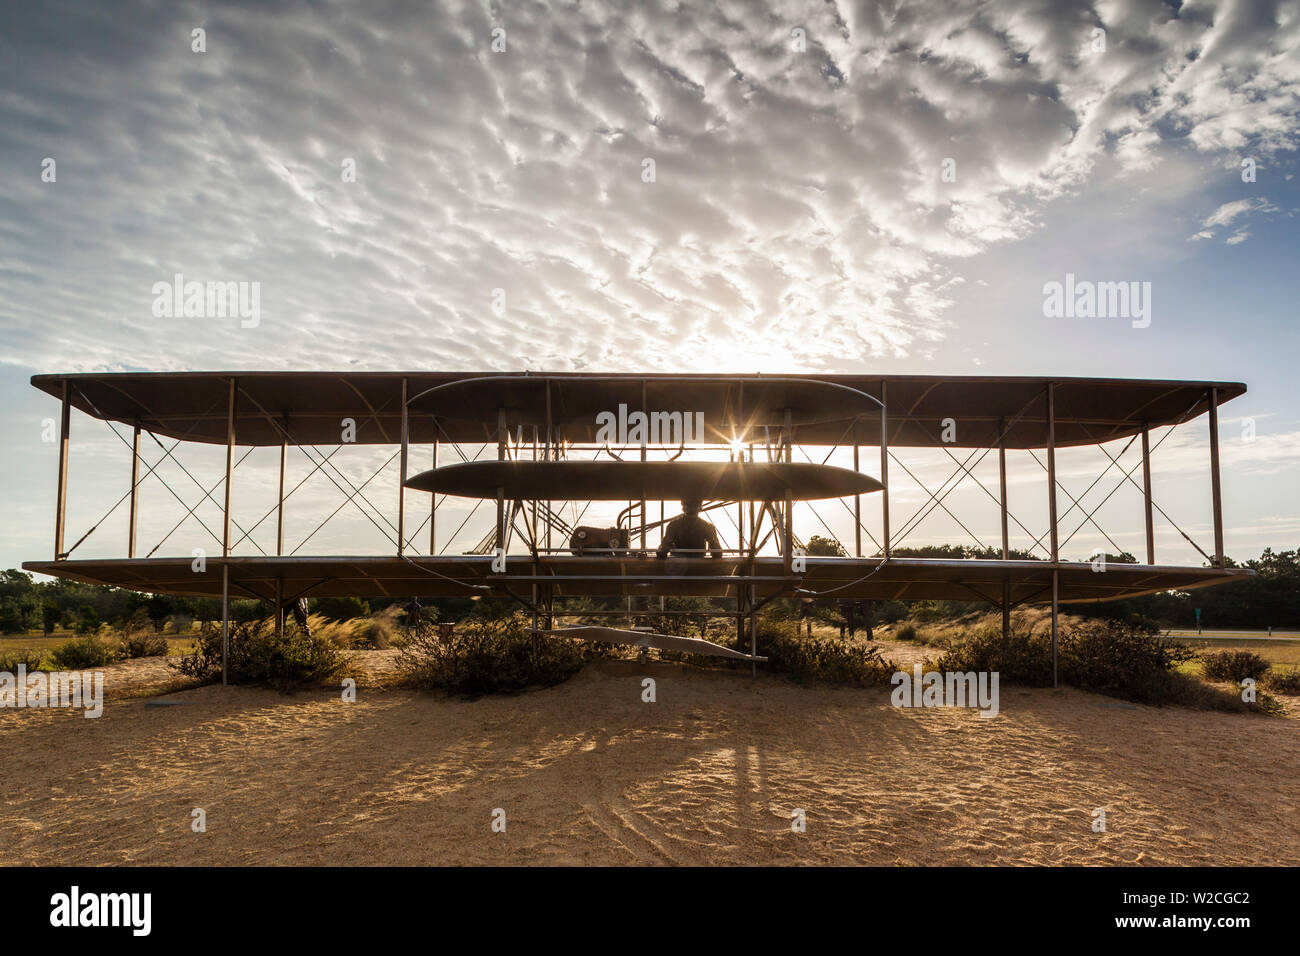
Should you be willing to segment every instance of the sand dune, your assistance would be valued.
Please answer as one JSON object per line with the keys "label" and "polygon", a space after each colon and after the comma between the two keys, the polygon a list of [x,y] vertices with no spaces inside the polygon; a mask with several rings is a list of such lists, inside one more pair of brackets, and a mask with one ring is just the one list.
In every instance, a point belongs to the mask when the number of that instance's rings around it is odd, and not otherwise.
{"label": "sand dune", "polygon": [[[0,817],[5,864],[1003,864],[1300,864],[1299,723],[1293,720],[1136,706],[1081,692],[1003,688],[1000,716],[984,720],[971,711],[893,709],[886,689],[804,688],[773,677],[699,671],[670,664],[594,664],[562,686],[512,697],[462,701],[363,686],[355,704],[323,689],[286,696],[263,689],[204,687],[168,695],[162,708],[144,699],[110,700],[98,721],[61,711],[0,711],[0,760],[6,783]],[[137,686],[144,664],[109,676],[109,687]],[[658,681],[658,703],[642,704],[640,679],[648,674]],[[192,809],[207,810],[207,833],[191,832]],[[1093,809],[1106,809],[1107,833],[1092,832]],[[507,814],[504,834],[489,826],[496,807]],[[791,832],[791,816],[805,811],[807,832]]]}

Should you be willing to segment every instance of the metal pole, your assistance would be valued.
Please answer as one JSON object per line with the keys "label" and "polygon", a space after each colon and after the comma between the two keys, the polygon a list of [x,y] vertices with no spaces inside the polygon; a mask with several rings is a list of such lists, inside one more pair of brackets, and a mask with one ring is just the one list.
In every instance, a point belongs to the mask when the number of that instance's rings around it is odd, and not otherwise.
{"label": "metal pole", "polygon": [[1008,491],[1006,465],[1005,426],[1004,419],[999,419],[999,463],[1000,497],[1001,541],[1002,560],[1009,560],[1008,503]]}
{"label": "metal pole", "polygon": [[1002,584],[1002,603],[1001,607],[1002,615],[1002,634],[1004,638],[1009,637],[1010,627],[1010,582],[1004,580]]}
{"label": "metal pole", "polygon": [[[854,507],[855,529],[855,557],[862,558],[861,511],[861,494],[855,495]],[[853,448],[853,468],[855,472],[860,472],[860,447],[856,439],[857,423],[856,420],[854,425],[855,441]]]}
{"label": "metal pole", "polygon": [[223,561],[222,598],[222,683],[224,687],[228,682],[228,655],[229,633],[229,565]]}
{"label": "metal pole", "polygon": [[[1009,560],[1008,501],[1008,490],[1006,466],[1005,428],[1005,419],[1000,418],[998,436],[999,458],[1001,544],[1002,561]],[[1010,630],[1010,581],[1004,579],[1002,586],[1002,601],[1001,605],[1002,619],[1002,635],[1004,639],[1009,638]]]}
{"label": "metal pole", "polygon": [[[646,550],[647,523],[646,518],[647,500],[643,497],[640,501],[640,547],[642,551]],[[646,418],[647,423],[646,427],[649,428],[649,415],[646,383],[644,378],[641,383],[642,401],[642,411]],[[647,446],[649,435],[647,434],[641,446],[640,460],[644,463],[647,459]]]}
{"label": "metal pole", "polygon": [[1142,448],[1144,495],[1145,523],[1147,557],[1149,565],[1155,565],[1154,542],[1154,529],[1152,503],[1151,468],[1150,463],[1149,431],[1145,421],[1142,430]]}
{"label": "metal pole", "polygon": [[880,442],[882,498],[882,552],[885,559],[890,557],[890,526],[888,476],[888,423],[886,406],[887,396],[887,382],[882,379],[881,384],[881,438]]}
{"label": "metal pole", "polygon": [[1220,569],[1225,567],[1223,524],[1219,450],[1219,436],[1217,406],[1217,388],[1211,387],[1208,392],[1211,463],[1212,498],[1215,545],[1215,563]]}
{"label": "metal pole", "polygon": [[[783,548],[783,560],[784,572],[787,576],[792,574],[793,548],[793,502],[792,489],[787,489],[784,505],[783,534],[784,539]],[[788,407],[784,412],[784,425],[783,432],[784,456],[787,463],[792,462],[792,411]]]}
{"label": "metal pole", "polygon": [[235,430],[236,380],[232,377],[229,382],[228,416],[227,425],[227,446],[224,491],[222,557],[228,557],[230,552],[232,483]]}
{"label": "metal pole", "polygon": [[[551,380],[547,379],[546,387],[546,461],[554,460],[558,457],[555,446],[555,438],[553,434]],[[545,542],[548,558],[552,547],[552,513],[550,500],[546,500],[545,505],[545,519],[546,525]]]}
{"label": "metal pole", "polygon": [[287,460],[287,415],[286,418],[286,426],[282,435],[280,450],[277,505],[276,556],[283,556],[284,540],[284,489]]}
{"label": "metal pole", "polygon": [[[430,513],[430,525],[429,552],[431,556],[436,555],[436,512],[437,494],[431,494]],[[435,437],[433,442],[432,459],[432,466],[435,470],[438,466],[439,444],[437,437]]]}
{"label": "metal pole", "polygon": [[1051,560],[1054,564],[1059,560],[1057,519],[1057,506],[1055,460],[1055,410],[1054,383],[1049,383],[1046,392],[1047,414],[1047,451],[1049,494],[1049,509]]}
{"label": "metal pole", "polygon": [[128,558],[134,559],[136,555],[137,537],[138,502],[137,490],[139,482],[140,444],[141,428],[138,421],[134,424],[133,433],[133,449],[129,511]]}
{"label": "metal pole", "polygon": [[[749,587],[749,607],[750,653],[751,657],[756,657],[756,614],[754,610],[755,603],[755,587],[751,584]],[[756,679],[756,661],[751,661],[751,679]]]}
{"label": "metal pole", "polygon": [[1052,648],[1052,671],[1054,688],[1058,687],[1058,629],[1059,597],[1059,570],[1053,567],[1052,576],[1052,603],[1051,626]]}
{"label": "metal pole", "polygon": [[[505,511],[504,488],[498,488],[497,501],[496,532],[496,547],[498,551],[504,548],[505,536]],[[498,460],[505,460],[507,455],[507,435],[506,412],[504,407],[499,407],[498,412]]]}
{"label": "metal pole", "polygon": [[[749,516],[750,542],[748,548],[752,568],[753,564],[752,560],[755,555],[757,544],[757,522],[759,519],[755,509],[755,502],[749,501]],[[751,442],[748,447],[749,453],[749,461],[754,462],[754,446]],[[742,539],[740,546],[744,549],[745,545]]]}
{"label": "metal pole", "polygon": [[67,556],[63,553],[66,518],[67,487],[70,429],[70,406],[69,383],[65,379],[62,383],[62,405],[60,423],[60,442],[57,484],[56,517],[54,560],[62,560]]}
{"label": "metal pole", "polygon": [[404,377],[401,381],[401,431],[400,474],[398,494],[397,537],[397,556],[403,556],[405,549],[405,483],[407,478],[409,438],[407,398],[408,394],[408,379]]}
{"label": "metal pole", "polygon": [[276,600],[275,631],[277,638],[283,635],[285,620],[283,601],[283,580],[277,577],[275,592]]}

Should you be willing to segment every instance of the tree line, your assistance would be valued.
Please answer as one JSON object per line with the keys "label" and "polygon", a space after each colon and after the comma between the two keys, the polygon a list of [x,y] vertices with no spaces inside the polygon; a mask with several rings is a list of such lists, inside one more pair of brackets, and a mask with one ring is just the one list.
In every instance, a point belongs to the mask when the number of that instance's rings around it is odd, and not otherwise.
{"label": "tree line", "polygon": [[[1097,617],[1143,618],[1164,627],[1195,627],[1198,607],[1203,627],[1300,629],[1300,550],[1275,551],[1266,548],[1260,557],[1240,563],[1228,559],[1229,567],[1251,567],[1258,575],[1248,580],[1188,591],[1170,591],[1099,604],[1069,605],[1071,613]],[[0,572],[0,633],[52,632],[63,629],[92,634],[102,625],[119,626],[142,611],[160,632],[167,626],[221,620],[221,601],[217,598],[189,598],[150,594],[62,579],[37,582],[25,571],[11,569]],[[369,615],[395,604],[408,607],[410,598],[321,598],[310,601],[310,611],[337,620]],[[922,602],[879,602],[876,619],[884,621],[912,616],[947,617],[985,606],[976,601],[930,601]],[[896,556],[955,559],[1000,559],[1000,549],[980,549],[957,544],[893,549]],[[418,603],[436,612],[438,620],[458,620],[473,611],[477,603],[468,598],[429,598]],[[267,604],[250,598],[231,601],[231,617],[236,621],[254,620],[267,616]],[[814,536],[805,545],[809,554],[844,554],[835,541]],[[1131,554],[1106,555],[1107,563],[1137,563]],[[1012,551],[1013,559],[1034,559],[1028,553]]]}

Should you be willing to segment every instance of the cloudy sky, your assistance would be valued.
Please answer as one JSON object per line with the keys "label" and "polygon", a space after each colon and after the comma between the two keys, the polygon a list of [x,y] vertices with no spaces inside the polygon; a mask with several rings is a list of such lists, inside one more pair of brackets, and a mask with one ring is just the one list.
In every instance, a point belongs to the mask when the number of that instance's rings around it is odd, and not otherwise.
{"label": "cloudy sky", "polygon": [[[10,413],[0,423],[11,458],[0,478],[6,521],[0,567],[49,554],[55,456],[40,427],[57,409],[26,383],[33,371],[311,368],[760,371],[1087,375],[1246,381],[1251,393],[1222,410],[1229,553],[1244,557],[1299,541],[1300,394],[1296,297],[1300,2],[971,3],[87,3],[5,4],[0,16],[0,387]],[[1170,514],[1205,539],[1209,519],[1203,419],[1164,445],[1156,464]],[[179,273],[190,279],[260,283],[259,322],[156,315],[153,286]],[[1045,317],[1044,283],[1078,279],[1151,283],[1151,319]],[[118,497],[115,438],[87,421],[77,433],[105,444],[75,449],[73,539]],[[916,540],[962,540],[937,518]],[[1254,420],[1255,441],[1243,441],[1243,418]]]}

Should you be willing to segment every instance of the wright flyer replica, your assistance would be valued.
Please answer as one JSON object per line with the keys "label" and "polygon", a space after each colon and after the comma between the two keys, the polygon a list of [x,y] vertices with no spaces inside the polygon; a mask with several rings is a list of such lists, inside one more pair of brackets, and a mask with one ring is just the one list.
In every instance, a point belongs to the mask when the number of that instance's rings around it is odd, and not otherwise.
{"label": "wright flyer replica", "polygon": [[[52,558],[23,563],[25,570],[156,594],[260,599],[279,612],[300,599],[327,596],[491,596],[512,599],[532,614],[537,630],[559,633],[565,597],[618,597],[626,607],[609,617],[654,614],[667,596],[706,596],[737,622],[738,655],[752,660],[753,616],[773,598],[985,601],[1007,614],[1017,605],[1106,601],[1170,589],[1184,590],[1248,577],[1253,571],[1225,566],[1217,407],[1246,391],[1237,383],[1008,377],[360,372],[135,372],[33,376],[32,383],[62,404]],[[1152,497],[1152,437],[1205,416],[1212,540],[1198,544]],[[126,515],[127,532],[119,542],[97,543],[94,531],[67,527],[69,475],[80,467],[70,439],[73,409],[106,423],[126,447],[121,474],[96,473]],[[346,507],[360,510],[387,543],[366,554],[310,553],[312,535],[290,548],[284,526],[297,484],[285,489],[289,453],[305,456],[310,478],[338,490],[339,509],[306,516],[322,526]],[[137,536],[144,489],[164,483],[162,467],[198,445],[224,447],[225,472],[209,488],[198,481],[165,489],[195,527],[150,547]],[[1067,561],[1061,551],[1085,524],[1113,540],[1096,522],[1095,511],[1121,489],[1139,501],[1146,547],[1133,549],[1138,563]],[[983,546],[977,558],[930,558],[899,554],[922,520],[942,512]],[[657,554],[667,523],[692,499],[717,529],[722,546],[695,554]],[[269,487],[271,507],[241,511],[240,462],[256,450],[278,460],[278,490]],[[1057,477],[1058,452],[1092,445],[1104,455],[1104,474],[1073,493]],[[1000,529],[985,542],[947,502],[967,478],[978,486]],[[1007,453],[1036,461],[1041,483],[1032,491],[1038,522],[1009,506]],[[1204,560],[1182,565],[1157,563],[1156,516],[1165,532],[1172,526]],[[950,477],[928,489],[902,454],[928,448]],[[377,454],[377,445],[392,455],[364,481],[339,468],[348,454]],[[890,488],[901,480],[924,493],[891,507]],[[840,554],[808,553],[805,537],[836,540]],[[974,468],[993,454],[999,480],[982,482]],[[198,534],[209,555],[197,571],[190,545]],[[593,505],[607,510],[602,527],[583,524]],[[1031,546],[1012,556],[1011,527]],[[1132,466],[1119,462],[1130,446],[1141,455]],[[218,523],[200,521],[200,506],[221,516]],[[80,556],[92,544],[107,557]]]}

